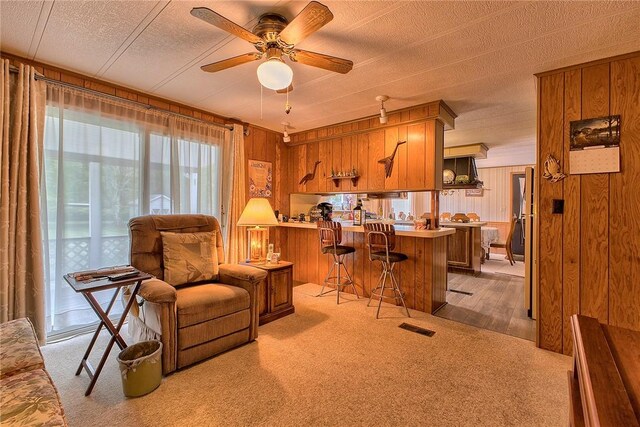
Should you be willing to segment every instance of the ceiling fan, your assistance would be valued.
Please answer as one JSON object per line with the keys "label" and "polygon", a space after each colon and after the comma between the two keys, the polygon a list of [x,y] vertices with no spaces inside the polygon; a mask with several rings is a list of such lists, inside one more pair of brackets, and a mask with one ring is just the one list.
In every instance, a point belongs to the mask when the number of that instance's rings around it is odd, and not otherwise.
{"label": "ceiling fan", "polygon": [[202,70],[208,72],[216,72],[257,60],[266,59],[258,68],[258,78],[263,86],[282,92],[290,87],[294,71],[283,61],[285,57],[291,61],[344,74],[348,73],[353,68],[353,61],[295,48],[297,44],[332,20],[334,16],[327,7],[313,0],[290,22],[283,16],[273,13],[262,14],[252,32],[235,23],[206,7],[198,7],[191,10],[192,15],[227,32],[253,44],[258,52],[244,54],[202,66]]}

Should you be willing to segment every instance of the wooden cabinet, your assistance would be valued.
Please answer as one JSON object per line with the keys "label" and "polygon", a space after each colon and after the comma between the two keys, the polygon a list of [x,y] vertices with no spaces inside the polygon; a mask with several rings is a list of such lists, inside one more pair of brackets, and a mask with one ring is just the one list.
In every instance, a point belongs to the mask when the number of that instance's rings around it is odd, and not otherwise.
{"label": "wooden cabinet", "polygon": [[453,269],[467,271],[476,274],[480,273],[481,269],[481,258],[482,254],[481,241],[481,227],[456,226],[449,224],[444,224],[445,227],[451,227],[456,229],[456,233],[449,236],[447,255],[448,261],[448,266]]}
{"label": "wooden cabinet", "polygon": [[264,282],[260,284],[258,297],[259,303],[259,313],[260,317],[259,324],[262,325],[295,312],[295,308],[293,304],[293,263],[281,260],[278,264],[266,265],[247,264],[253,267],[259,268],[267,272],[267,276]]}
{"label": "wooden cabinet", "polygon": [[[388,124],[381,125],[377,117],[356,120],[342,125],[325,127],[292,135],[290,150],[288,169],[292,173],[288,180],[291,192],[308,193],[339,193],[358,192],[439,190],[442,186],[442,163],[444,131],[446,127],[453,128],[455,116],[442,100],[390,113]],[[329,178],[332,170],[345,173],[355,168],[360,178],[355,185],[351,180],[341,180],[337,188]],[[398,141],[408,141],[399,147],[394,157],[394,165],[390,176],[386,178],[384,165],[378,161],[393,154]],[[314,179],[303,185],[298,184],[301,178],[312,171],[316,161],[320,161]]]}

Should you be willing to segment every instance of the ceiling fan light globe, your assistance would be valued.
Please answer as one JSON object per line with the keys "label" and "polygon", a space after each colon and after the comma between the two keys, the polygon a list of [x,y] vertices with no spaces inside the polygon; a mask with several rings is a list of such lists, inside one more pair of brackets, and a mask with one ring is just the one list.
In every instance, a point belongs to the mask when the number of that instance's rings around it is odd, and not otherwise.
{"label": "ceiling fan light globe", "polygon": [[257,72],[258,79],[261,85],[269,89],[276,90],[286,89],[291,84],[293,76],[293,72],[290,67],[279,59],[275,58],[266,61],[259,65]]}

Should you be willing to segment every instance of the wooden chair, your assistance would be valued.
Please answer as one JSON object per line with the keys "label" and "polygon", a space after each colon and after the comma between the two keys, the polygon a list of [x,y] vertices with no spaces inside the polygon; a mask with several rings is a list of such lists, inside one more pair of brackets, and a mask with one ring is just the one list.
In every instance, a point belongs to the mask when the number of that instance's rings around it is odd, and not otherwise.
{"label": "wooden chair", "polygon": [[513,216],[509,233],[505,242],[496,242],[490,244],[490,248],[504,248],[506,251],[508,259],[511,265],[515,265],[515,261],[513,257],[512,246],[512,239],[516,224],[518,220],[517,216],[513,214]]}
{"label": "wooden chair", "polygon": [[480,220],[480,218],[478,214],[474,212],[470,212],[466,214],[470,221],[475,222],[479,222]]}

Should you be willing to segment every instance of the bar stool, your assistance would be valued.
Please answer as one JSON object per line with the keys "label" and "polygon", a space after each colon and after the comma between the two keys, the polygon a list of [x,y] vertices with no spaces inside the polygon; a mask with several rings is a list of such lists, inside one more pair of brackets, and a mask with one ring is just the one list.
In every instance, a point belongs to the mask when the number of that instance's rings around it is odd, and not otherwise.
{"label": "bar stool", "polygon": [[[368,307],[374,295],[379,298],[378,308],[376,314],[376,319],[378,318],[385,289],[392,289],[396,300],[396,305],[398,300],[403,304],[408,317],[411,317],[405,302],[397,280],[393,271],[396,263],[407,260],[408,256],[402,253],[397,252],[393,252],[395,245],[395,229],[393,225],[380,223],[364,224],[366,236],[366,242],[369,249],[369,259],[371,262],[376,261],[380,261],[382,265],[382,272],[375,288],[371,290],[369,300],[367,304]],[[389,277],[390,285],[386,284]]]}
{"label": "bar stool", "polygon": [[[317,227],[319,232],[320,246],[323,254],[332,254],[334,262],[324,279],[321,291],[317,296],[321,296],[335,290],[337,291],[337,304],[339,304],[340,298],[340,288],[347,286],[352,286],[356,297],[359,298],[357,290],[351,276],[348,271],[344,263],[344,257],[348,254],[355,252],[355,247],[349,246],[341,245],[342,237],[342,228],[340,222],[328,221],[317,221]],[[325,285],[334,285],[335,289],[324,292]],[[344,269],[347,279],[343,282],[341,275],[341,269]],[[336,276],[332,276],[332,274],[337,266]]]}

